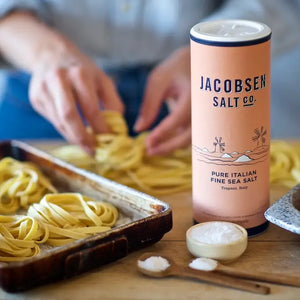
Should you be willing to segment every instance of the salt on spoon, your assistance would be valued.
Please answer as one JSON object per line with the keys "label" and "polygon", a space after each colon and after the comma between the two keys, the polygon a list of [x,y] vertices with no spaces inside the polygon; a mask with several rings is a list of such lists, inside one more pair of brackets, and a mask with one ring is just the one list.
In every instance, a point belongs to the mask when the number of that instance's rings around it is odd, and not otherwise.
{"label": "salt on spoon", "polygon": [[151,256],[145,260],[138,260],[138,265],[139,267],[149,271],[157,272],[166,270],[170,265],[170,264],[167,259],[164,258],[160,256]]}
{"label": "salt on spoon", "polygon": [[145,275],[152,277],[165,277],[172,276],[177,277],[199,279],[203,281],[217,284],[229,287],[260,294],[268,294],[270,291],[269,287],[255,283],[250,282],[245,280],[233,277],[223,274],[216,273],[197,270],[194,270],[188,267],[184,267],[177,265],[169,258],[165,256],[159,256],[156,254],[150,253],[146,253],[140,257],[137,262],[137,267],[139,271]]}
{"label": "salt on spoon", "polygon": [[198,270],[207,271],[212,271],[216,270],[218,266],[218,262],[216,260],[208,258],[202,257],[200,258],[194,259],[189,265],[190,268]]}
{"label": "salt on spoon", "polygon": [[216,260],[204,257],[200,257],[193,260],[189,265],[189,267],[196,270],[206,271],[217,271],[221,273],[236,277],[262,281],[280,284],[282,284],[300,287],[300,278],[290,275],[262,272],[255,271],[255,273],[252,273],[246,270],[246,271],[223,265]]}

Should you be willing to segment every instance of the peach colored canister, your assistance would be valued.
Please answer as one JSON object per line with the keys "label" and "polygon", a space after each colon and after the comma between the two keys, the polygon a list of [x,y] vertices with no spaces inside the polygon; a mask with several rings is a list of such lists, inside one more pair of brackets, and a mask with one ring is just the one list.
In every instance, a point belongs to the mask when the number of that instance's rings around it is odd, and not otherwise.
{"label": "peach colored canister", "polygon": [[269,159],[270,137],[270,51],[271,31],[269,27],[261,23],[244,20],[223,20],[199,23],[190,30],[191,46],[191,76],[192,98],[192,154],[193,176],[193,206],[194,222],[200,222],[218,220],[234,222],[241,225],[247,229],[249,236],[263,231],[268,225],[263,215],[269,204]]}

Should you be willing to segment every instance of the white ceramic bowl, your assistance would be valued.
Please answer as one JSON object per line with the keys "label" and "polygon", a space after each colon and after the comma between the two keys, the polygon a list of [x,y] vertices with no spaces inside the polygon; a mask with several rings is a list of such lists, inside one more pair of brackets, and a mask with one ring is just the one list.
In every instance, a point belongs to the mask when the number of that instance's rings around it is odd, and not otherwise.
{"label": "white ceramic bowl", "polygon": [[[187,247],[191,254],[197,257],[206,257],[226,262],[232,261],[236,259],[243,254],[247,247],[248,238],[247,231],[242,227],[234,223],[219,221],[212,221],[208,222],[200,223],[189,228],[186,233],[186,239]],[[208,226],[217,222],[221,222],[227,225],[232,226],[239,232],[239,236],[236,240],[228,242],[213,243],[201,242],[195,238],[195,230],[192,234],[192,231],[203,225]]]}

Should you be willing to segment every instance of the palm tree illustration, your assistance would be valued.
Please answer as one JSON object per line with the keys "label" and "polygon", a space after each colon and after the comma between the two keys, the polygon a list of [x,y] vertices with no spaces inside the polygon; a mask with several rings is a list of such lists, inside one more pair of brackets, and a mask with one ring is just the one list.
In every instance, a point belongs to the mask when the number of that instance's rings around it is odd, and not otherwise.
{"label": "palm tree illustration", "polygon": [[260,141],[262,146],[263,145],[264,145],[266,141],[265,135],[267,134],[267,131],[262,125],[261,128],[256,128],[254,131],[255,135],[252,138],[253,141],[256,142],[257,142],[257,146],[259,146]]}
{"label": "palm tree illustration", "polygon": [[222,137],[215,137],[215,142],[213,144],[214,148],[215,146],[213,153],[217,151],[216,150],[217,146],[219,146],[219,150],[220,152],[224,152],[225,150],[225,144],[226,143],[222,142]]}

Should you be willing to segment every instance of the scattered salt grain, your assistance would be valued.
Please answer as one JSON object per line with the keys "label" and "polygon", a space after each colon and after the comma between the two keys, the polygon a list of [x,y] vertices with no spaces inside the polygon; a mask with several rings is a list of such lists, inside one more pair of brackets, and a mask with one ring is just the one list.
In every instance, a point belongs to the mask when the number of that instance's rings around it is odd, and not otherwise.
{"label": "scattered salt grain", "polygon": [[191,232],[191,238],[196,241],[209,244],[216,244],[229,243],[237,241],[243,237],[243,233],[235,224],[227,222],[207,222],[209,223],[204,223],[200,226],[196,226]]}
{"label": "scattered salt grain", "polygon": [[151,271],[155,271],[157,272],[166,270],[170,265],[170,264],[167,259],[164,258],[159,256],[152,256],[143,261],[139,260],[138,261],[138,266],[144,269]]}
{"label": "scattered salt grain", "polygon": [[194,259],[189,265],[189,267],[194,269],[206,271],[211,271],[216,269],[217,267],[218,262],[216,260],[208,258],[201,257],[201,258]]}

